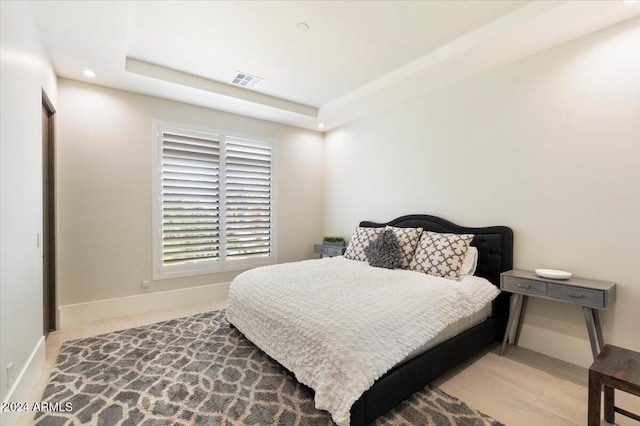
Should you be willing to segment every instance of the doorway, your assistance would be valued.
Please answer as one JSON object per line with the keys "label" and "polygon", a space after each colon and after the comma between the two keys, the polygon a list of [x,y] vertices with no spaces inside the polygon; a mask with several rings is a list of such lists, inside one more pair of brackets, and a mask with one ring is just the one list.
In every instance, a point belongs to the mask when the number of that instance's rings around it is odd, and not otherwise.
{"label": "doorway", "polygon": [[42,244],[43,262],[43,331],[45,335],[56,329],[56,271],[55,266],[56,262],[55,241],[55,169],[54,120],[55,108],[43,89],[42,94],[42,163],[43,225]]}

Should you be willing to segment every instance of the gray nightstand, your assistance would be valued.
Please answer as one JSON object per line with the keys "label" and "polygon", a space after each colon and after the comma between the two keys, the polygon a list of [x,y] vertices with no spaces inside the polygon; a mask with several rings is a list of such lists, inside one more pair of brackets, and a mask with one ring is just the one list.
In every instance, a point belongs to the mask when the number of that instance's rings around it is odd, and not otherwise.
{"label": "gray nightstand", "polygon": [[606,310],[615,300],[615,283],[578,278],[573,278],[566,280],[556,280],[539,277],[533,271],[511,270],[501,274],[500,289],[512,293],[509,317],[502,344],[500,355],[504,352],[509,335],[516,321],[518,322],[513,344],[517,346],[528,298],[529,296],[582,305],[584,313],[586,324],[594,359],[604,346],[603,338],[598,310],[602,309]]}
{"label": "gray nightstand", "polygon": [[324,255],[332,257],[335,256],[340,256],[344,254],[347,246],[335,246],[319,244],[314,244],[314,252],[319,254],[321,258]]}

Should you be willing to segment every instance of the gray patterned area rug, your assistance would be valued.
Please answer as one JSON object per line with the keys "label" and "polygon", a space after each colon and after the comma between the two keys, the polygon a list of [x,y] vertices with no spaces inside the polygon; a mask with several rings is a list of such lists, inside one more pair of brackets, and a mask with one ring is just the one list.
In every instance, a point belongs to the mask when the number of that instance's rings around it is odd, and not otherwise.
{"label": "gray patterned area rug", "polygon": [[[50,403],[59,403],[60,412],[39,412],[34,420],[36,425],[147,425],[151,426],[174,425],[334,425],[328,413],[315,409],[311,391],[296,381],[292,374],[262,352],[226,321],[224,311],[217,311],[68,342],[62,346],[42,399]],[[498,422],[437,389],[427,387],[378,420],[376,425],[501,425]]]}

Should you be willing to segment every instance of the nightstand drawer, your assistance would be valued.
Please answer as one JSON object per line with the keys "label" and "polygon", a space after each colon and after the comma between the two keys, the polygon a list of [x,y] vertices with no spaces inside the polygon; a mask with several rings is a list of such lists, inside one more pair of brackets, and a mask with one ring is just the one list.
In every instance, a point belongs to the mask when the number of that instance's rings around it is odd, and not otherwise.
{"label": "nightstand drawer", "polygon": [[593,290],[549,283],[547,290],[547,297],[554,299],[578,304],[601,309],[605,307],[605,299],[603,291]]}
{"label": "nightstand drawer", "polygon": [[326,246],[325,254],[329,255],[330,256],[339,256],[343,255],[345,248],[345,247]]}
{"label": "nightstand drawer", "polygon": [[331,256],[340,256],[344,254],[346,247],[344,246],[333,246],[318,244],[314,245],[314,252],[322,255]]}
{"label": "nightstand drawer", "polygon": [[516,278],[507,276],[502,276],[501,287],[504,290],[514,293],[544,296],[547,294],[547,283],[520,278]]}

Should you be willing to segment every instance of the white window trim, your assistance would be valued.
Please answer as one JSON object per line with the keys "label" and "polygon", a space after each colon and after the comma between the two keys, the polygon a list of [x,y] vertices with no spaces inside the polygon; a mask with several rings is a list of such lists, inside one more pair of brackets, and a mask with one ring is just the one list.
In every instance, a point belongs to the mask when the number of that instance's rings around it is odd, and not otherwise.
{"label": "white window trim", "polygon": [[[277,182],[276,170],[277,158],[277,144],[271,139],[233,132],[153,119],[152,124],[152,250],[153,280],[160,280],[250,269],[256,267],[269,265],[277,263]],[[161,135],[161,129],[166,127],[174,130],[179,129],[187,134],[198,135],[218,135],[222,145],[226,143],[225,138],[230,137],[250,140],[257,143],[269,146],[272,150],[271,173],[271,218],[270,229],[271,255],[264,260],[247,259],[237,260],[230,262],[221,259],[190,262],[178,265],[164,266],[162,259],[162,177],[161,166],[162,162]],[[220,252],[224,253],[223,246],[227,243],[222,231],[226,218],[226,212],[220,210]],[[221,148],[220,163],[220,170],[224,167],[225,159]],[[224,187],[224,176],[220,172],[220,188]],[[223,205],[224,191],[220,191],[220,204]]]}

